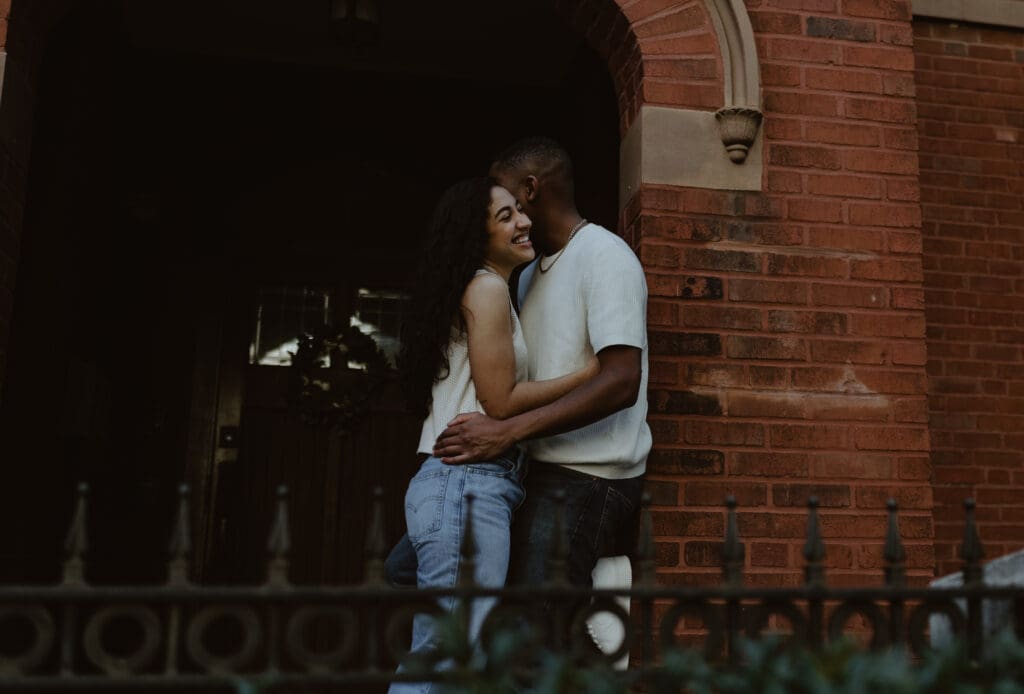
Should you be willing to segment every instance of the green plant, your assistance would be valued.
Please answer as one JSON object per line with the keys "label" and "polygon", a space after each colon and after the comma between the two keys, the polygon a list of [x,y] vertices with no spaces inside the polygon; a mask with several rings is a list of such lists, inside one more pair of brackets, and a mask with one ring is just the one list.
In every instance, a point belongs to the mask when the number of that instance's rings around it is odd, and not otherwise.
{"label": "green plant", "polygon": [[658,666],[619,672],[542,648],[531,648],[520,630],[504,629],[494,636],[486,653],[472,652],[457,644],[460,634],[447,628],[443,629],[442,649],[456,648],[463,666],[458,679],[446,686],[454,694],[515,691],[539,694],[618,694],[634,690],[638,684],[643,691],[664,694],[884,694],[1024,694],[1024,645],[1010,632],[1005,632],[987,642],[980,659],[972,662],[961,642],[948,649],[933,651],[916,660],[903,647],[869,651],[848,640],[832,642],[819,649],[788,645],[776,638],[739,642],[739,655],[734,662],[710,661],[693,649],[674,649],[666,652]]}
{"label": "green plant", "polygon": [[[380,387],[389,371],[387,359],[370,336],[365,335],[356,326],[344,325],[340,327],[325,325],[297,337],[297,350],[291,353],[291,368],[290,399],[291,405],[306,423],[330,425],[337,435],[346,435],[365,412],[376,389]],[[350,361],[362,364],[362,372],[347,369],[345,365]],[[335,368],[327,369],[323,368],[329,355]]]}

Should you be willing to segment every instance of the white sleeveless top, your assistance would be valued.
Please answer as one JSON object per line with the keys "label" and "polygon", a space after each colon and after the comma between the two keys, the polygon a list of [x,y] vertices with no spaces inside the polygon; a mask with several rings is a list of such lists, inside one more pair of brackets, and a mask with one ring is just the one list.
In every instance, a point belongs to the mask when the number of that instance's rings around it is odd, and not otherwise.
{"label": "white sleeveless top", "polygon": [[[460,413],[485,412],[477,399],[476,389],[471,377],[467,337],[453,328],[448,348],[449,371],[446,377],[435,382],[432,388],[432,401],[429,413],[423,424],[418,449],[419,453],[432,454],[434,443],[450,421]],[[510,298],[510,305],[515,365],[516,382],[526,381],[528,377],[527,347],[522,332],[519,320]],[[497,274],[485,269],[478,269],[475,275]]]}

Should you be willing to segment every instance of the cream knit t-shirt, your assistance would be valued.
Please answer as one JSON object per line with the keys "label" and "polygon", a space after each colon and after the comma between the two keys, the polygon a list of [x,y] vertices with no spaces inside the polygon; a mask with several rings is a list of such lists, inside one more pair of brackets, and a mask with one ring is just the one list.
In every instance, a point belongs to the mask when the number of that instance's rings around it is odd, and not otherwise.
{"label": "cream knit t-shirt", "polygon": [[561,376],[584,367],[589,357],[604,348],[616,345],[636,347],[642,349],[642,375],[638,399],[634,405],[575,431],[523,443],[534,460],[557,464],[596,476],[611,479],[631,478],[644,473],[652,439],[647,422],[648,347],[646,325],[647,286],[642,268],[634,253],[621,238],[599,225],[589,224],[579,230],[553,266],[544,258],[548,273],[539,273],[536,260],[521,274],[519,287],[520,316],[527,347],[530,380],[543,380]]}

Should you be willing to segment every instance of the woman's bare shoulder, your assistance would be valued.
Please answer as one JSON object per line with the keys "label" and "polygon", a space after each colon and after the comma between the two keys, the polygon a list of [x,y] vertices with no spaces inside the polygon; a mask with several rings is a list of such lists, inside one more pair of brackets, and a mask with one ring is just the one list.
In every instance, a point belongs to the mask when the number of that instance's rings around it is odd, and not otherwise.
{"label": "woman's bare shoulder", "polygon": [[501,277],[490,273],[481,273],[472,279],[467,286],[463,296],[463,304],[477,315],[483,312],[492,315],[505,316],[509,311],[509,294],[508,286]]}
{"label": "woman's bare shoulder", "polygon": [[488,298],[501,295],[507,298],[508,294],[508,285],[500,276],[489,272],[476,275],[468,284],[465,293],[466,297],[471,294],[478,295]]}

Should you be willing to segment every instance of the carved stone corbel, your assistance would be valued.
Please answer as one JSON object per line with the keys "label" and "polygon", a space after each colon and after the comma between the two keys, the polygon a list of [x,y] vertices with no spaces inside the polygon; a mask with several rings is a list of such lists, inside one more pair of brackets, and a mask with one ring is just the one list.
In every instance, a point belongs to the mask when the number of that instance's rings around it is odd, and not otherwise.
{"label": "carved stone corbel", "polygon": [[720,135],[732,163],[741,164],[746,160],[750,147],[754,144],[763,115],[757,108],[734,106],[720,109],[715,115],[718,122]]}

